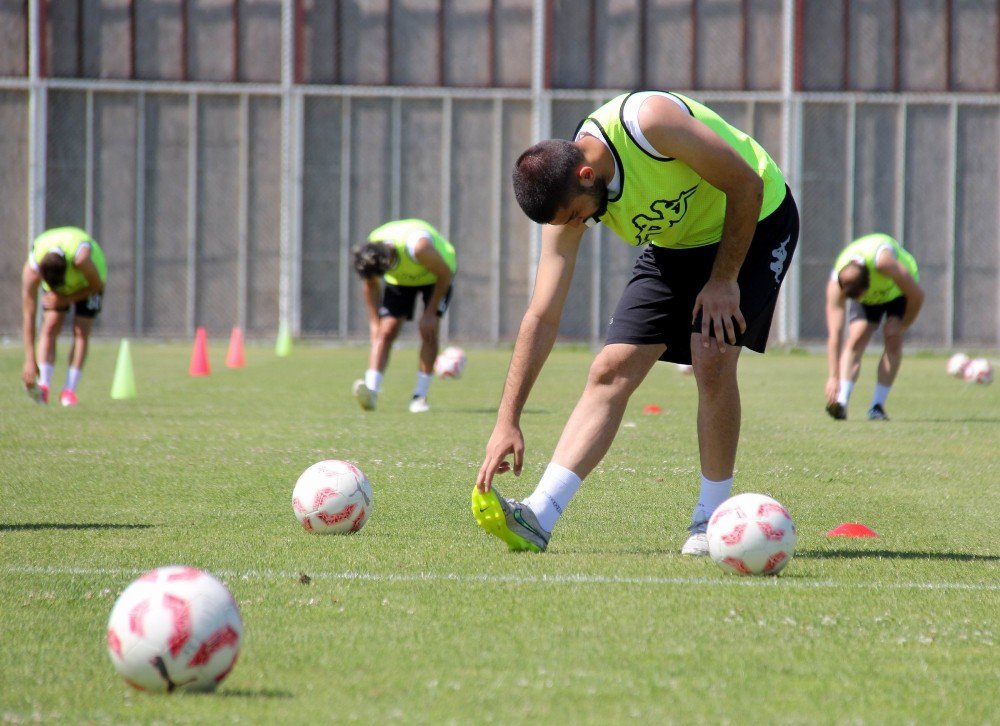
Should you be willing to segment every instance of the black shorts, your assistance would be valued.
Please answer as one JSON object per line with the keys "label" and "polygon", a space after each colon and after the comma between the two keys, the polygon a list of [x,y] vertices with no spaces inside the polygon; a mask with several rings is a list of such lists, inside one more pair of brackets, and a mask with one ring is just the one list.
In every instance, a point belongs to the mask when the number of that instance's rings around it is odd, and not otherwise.
{"label": "black shorts", "polygon": [[[380,318],[386,317],[403,318],[407,320],[413,320],[417,295],[420,294],[425,308],[433,293],[435,285],[431,284],[422,286],[399,286],[385,283],[380,307],[378,313]],[[443,316],[447,310],[454,286],[450,286],[438,306],[436,313],[439,318]]]}
{"label": "black shorts", "polygon": [[865,320],[869,323],[877,325],[881,323],[883,318],[896,317],[900,319],[904,317],[907,305],[906,297],[901,295],[885,303],[874,305],[867,305],[854,300],[849,300],[848,320],[852,323],[858,320]]}
{"label": "black shorts", "polygon": [[[94,318],[101,312],[103,297],[103,291],[91,295],[87,298],[76,302],[72,306],[74,310],[74,315],[83,318]],[[64,308],[56,309],[57,312],[66,313],[70,310],[70,305]]]}
{"label": "black shorts", "polygon": [[[708,281],[719,245],[711,245],[681,250],[647,246],[634,265],[632,277],[622,294],[609,324],[606,344],[623,343],[641,345],[662,343],[668,347],[659,360],[685,364],[692,363],[690,344],[691,334],[701,331],[701,314],[692,322],[692,313],[697,295]],[[790,266],[799,235],[799,216],[793,196],[786,186],[786,197],[774,212],[759,222],[738,276],[740,292],[740,308],[747,325],[745,333],[737,333],[737,344],[764,353],[780,286]],[[719,335],[710,327],[710,336]]]}

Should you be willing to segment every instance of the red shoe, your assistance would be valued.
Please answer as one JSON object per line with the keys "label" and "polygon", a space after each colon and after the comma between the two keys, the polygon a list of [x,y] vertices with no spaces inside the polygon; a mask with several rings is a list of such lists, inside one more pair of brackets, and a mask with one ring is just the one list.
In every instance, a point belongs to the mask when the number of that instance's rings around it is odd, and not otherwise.
{"label": "red shoe", "polygon": [[42,384],[36,384],[36,385],[27,389],[28,395],[39,404],[47,404],[49,399],[49,387]]}
{"label": "red shoe", "polygon": [[[66,389],[62,391],[60,395],[60,403],[65,407],[78,405],[78,401],[74,391]],[[46,392],[46,399],[47,397],[47,390]]]}

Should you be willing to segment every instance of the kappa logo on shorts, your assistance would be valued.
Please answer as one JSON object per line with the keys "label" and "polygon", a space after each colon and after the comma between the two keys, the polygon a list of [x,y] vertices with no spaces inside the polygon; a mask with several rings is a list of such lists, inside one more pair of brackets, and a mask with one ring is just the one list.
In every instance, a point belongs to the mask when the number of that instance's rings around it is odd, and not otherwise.
{"label": "kappa logo on shorts", "polygon": [[697,190],[697,185],[689,189],[682,191],[676,199],[670,200],[656,200],[650,206],[651,215],[640,214],[633,217],[632,222],[637,231],[636,238],[637,246],[647,244],[660,232],[665,228],[661,225],[665,222],[667,227],[671,227],[683,219],[689,207],[689,200]]}
{"label": "kappa logo on shorts", "polygon": [[785,262],[787,258],[787,252],[786,247],[790,239],[789,235],[771,252],[774,261],[770,263],[770,268],[774,273],[775,282],[780,284]]}

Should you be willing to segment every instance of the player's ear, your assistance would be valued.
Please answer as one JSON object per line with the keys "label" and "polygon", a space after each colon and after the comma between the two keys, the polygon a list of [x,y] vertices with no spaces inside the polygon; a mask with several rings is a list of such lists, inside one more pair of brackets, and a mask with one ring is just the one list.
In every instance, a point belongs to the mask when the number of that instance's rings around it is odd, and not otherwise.
{"label": "player's ear", "polygon": [[592,166],[586,165],[581,165],[577,170],[577,178],[581,185],[585,187],[589,187],[593,185],[596,179],[596,172]]}

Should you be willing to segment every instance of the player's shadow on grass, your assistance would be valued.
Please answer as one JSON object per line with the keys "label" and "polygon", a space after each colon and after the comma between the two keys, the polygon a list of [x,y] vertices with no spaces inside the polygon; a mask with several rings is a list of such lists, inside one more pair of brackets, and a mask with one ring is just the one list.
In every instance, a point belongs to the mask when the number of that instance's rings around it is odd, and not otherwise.
{"label": "player's shadow on grass", "polygon": [[795,557],[823,559],[855,559],[868,558],[925,560],[981,561],[986,562],[993,562],[1000,561],[1000,556],[964,553],[944,552],[896,551],[882,549],[866,550],[851,550],[837,549],[835,550],[808,550],[796,551]]}
{"label": "player's shadow on grass", "polygon": [[15,531],[58,530],[87,530],[94,529],[98,530],[109,529],[146,529],[155,526],[148,524],[125,524],[103,523],[30,523],[8,524],[0,523],[0,531]]}
{"label": "player's shadow on grass", "polygon": [[245,689],[221,689],[214,693],[206,694],[212,697],[238,698],[253,699],[291,699],[295,695],[288,691],[273,689],[261,689],[257,690]]}
{"label": "player's shadow on grass", "polygon": [[954,424],[995,424],[1000,423],[1000,418],[996,417],[969,417],[965,418],[957,417],[952,418],[921,418],[899,419],[893,419],[893,423],[898,422],[902,424],[909,423],[915,423]]}
{"label": "player's shadow on grass", "polygon": [[[495,416],[498,410],[496,406],[491,407],[463,408],[453,408],[447,409],[448,413],[461,414],[490,415]],[[523,409],[522,415],[547,415],[552,412],[547,409]]]}

